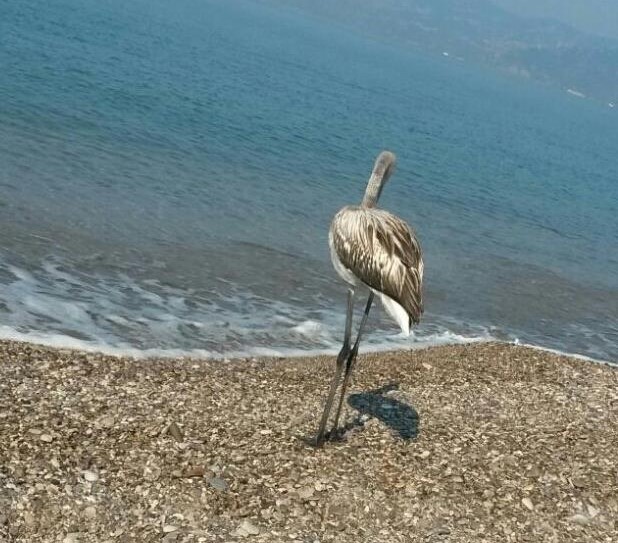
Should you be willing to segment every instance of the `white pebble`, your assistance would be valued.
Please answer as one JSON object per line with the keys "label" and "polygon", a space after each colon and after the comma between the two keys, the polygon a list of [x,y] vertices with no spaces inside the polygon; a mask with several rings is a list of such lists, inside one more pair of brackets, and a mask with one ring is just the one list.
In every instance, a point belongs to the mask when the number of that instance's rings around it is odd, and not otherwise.
{"label": "white pebble", "polygon": [[98,476],[95,472],[87,470],[83,472],[83,476],[85,480],[89,482],[93,482],[98,480]]}

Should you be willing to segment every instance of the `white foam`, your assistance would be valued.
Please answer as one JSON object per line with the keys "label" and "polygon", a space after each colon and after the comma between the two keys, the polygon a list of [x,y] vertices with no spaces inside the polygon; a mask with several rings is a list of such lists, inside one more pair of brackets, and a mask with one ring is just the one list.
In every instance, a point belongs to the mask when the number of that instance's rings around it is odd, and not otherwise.
{"label": "white foam", "polygon": [[7,266],[8,270],[18,279],[24,281],[33,282],[33,276],[25,270],[24,270],[11,265]]}
{"label": "white foam", "polygon": [[[339,307],[306,308],[304,303],[290,303],[262,298],[231,284],[226,292],[209,291],[207,295],[164,285],[153,279],[140,282],[124,275],[90,276],[84,273],[69,273],[57,263],[47,262],[38,270],[28,271],[12,266],[6,266],[14,279],[2,287],[0,309],[0,338],[37,343],[49,346],[138,358],[161,357],[180,357],[216,359],[263,356],[282,357],[336,354],[340,348],[345,318]],[[361,352],[377,352],[412,349],[432,346],[497,340],[518,341],[498,329],[465,323],[442,316],[428,314],[420,327],[413,330],[410,337],[395,333],[395,326],[379,310],[374,313],[361,345]],[[536,348],[598,362],[604,361],[586,356],[530,345]]]}
{"label": "white foam", "polygon": [[[111,345],[91,342],[60,334],[36,332],[20,332],[6,325],[0,325],[0,339],[32,343],[54,348],[75,350],[91,353],[99,353],[116,357],[127,357],[136,359],[169,358],[207,359],[216,360],[260,357],[275,358],[290,358],[329,355],[336,355],[339,350],[338,346],[312,349],[276,348],[259,346],[221,351],[198,349],[153,348],[139,349],[125,344],[119,345]],[[385,340],[380,342],[367,343],[360,349],[361,353],[382,352],[402,350],[411,350],[448,345],[478,343],[494,341],[493,337],[487,335],[479,336],[467,336],[446,331],[406,342]],[[611,366],[618,366],[615,362],[598,359],[579,354],[521,342],[516,339],[509,343],[559,355]],[[392,339],[402,336],[396,335]]]}
{"label": "white foam", "polygon": [[106,319],[111,322],[120,325],[127,325],[130,323],[129,322],[126,318],[119,315],[111,314],[105,316]]}
{"label": "white foam", "polygon": [[323,328],[324,328],[322,324],[312,320],[306,320],[292,327],[291,329],[301,335],[311,338],[317,338],[323,334]]}
{"label": "white foam", "polygon": [[[148,348],[140,349],[125,344],[117,345],[112,345],[81,340],[70,336],[55,333],[31,332],[21,332],[5,325],[0,325],[0,339],[27,342],[55,348],[72,349],[92,353],[101,353],[109,356],[134,358],[138,359],[161,358],[222,359],[260,357],[299,357],[329,355],[336,355],[340,347],[334,345],[327,348],[306,349],[283,347],[279,348],[258,346],[220,351],[201,349]],[[402,344],[388,341],[368,343],[360,349],[361,353],[394,351],[403,349],[410,350],[443,345],[484,342],[493,340],[487,337],[471,337],[445,332]]]}

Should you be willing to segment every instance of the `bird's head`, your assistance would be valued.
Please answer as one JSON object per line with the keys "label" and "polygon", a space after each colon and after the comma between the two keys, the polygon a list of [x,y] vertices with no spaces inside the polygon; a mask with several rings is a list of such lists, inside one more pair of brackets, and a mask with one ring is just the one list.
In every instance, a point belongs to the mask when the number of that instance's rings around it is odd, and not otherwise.
{"label": "bird's head", "polygon": [[374,175],[382,180],[382,184],[386,183],[394,171],[395,170],[396,158],[395,154],[389,151],[382,151],[378,156],[373,166],[372,178]]}

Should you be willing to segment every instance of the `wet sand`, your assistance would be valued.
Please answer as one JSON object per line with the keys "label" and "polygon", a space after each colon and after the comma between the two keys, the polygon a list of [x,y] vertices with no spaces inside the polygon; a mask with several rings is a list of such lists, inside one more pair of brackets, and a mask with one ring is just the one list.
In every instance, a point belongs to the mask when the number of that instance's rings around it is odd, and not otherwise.
{"label": "wet sand", "polygon": [[0,341],[0,542],[85,542],[336,541],[349,542],[449,541],[618,542],[618,371],[613,367],[516,346],[492,343],[439,347],[413,351],[360,355],[345,414],[346,433],[318,450],[306,442],[314,433],[334,367],[333,357],[220,361],[127,359]]}

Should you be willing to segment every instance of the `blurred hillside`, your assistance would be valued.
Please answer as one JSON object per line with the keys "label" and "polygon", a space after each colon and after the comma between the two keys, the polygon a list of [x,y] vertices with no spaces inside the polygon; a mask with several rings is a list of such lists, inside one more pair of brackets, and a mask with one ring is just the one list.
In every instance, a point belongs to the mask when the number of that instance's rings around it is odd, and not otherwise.
{"label": "blurred hillside", "polygon": [[564,89],[572,89],[587,96],[606,102],[618,102],[618,40],[585,33],[557,20],[525,17],[506,10],[489,0],[254,0],[262,3],[296,10],[343,25],[368,36],[389,42],[395,42],[436,55],[448,54],[451,59],[491,66],[508,73],[545,82]]}

